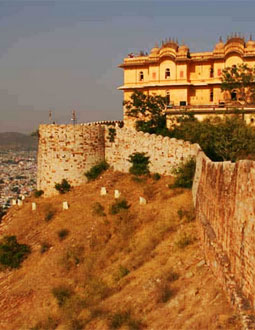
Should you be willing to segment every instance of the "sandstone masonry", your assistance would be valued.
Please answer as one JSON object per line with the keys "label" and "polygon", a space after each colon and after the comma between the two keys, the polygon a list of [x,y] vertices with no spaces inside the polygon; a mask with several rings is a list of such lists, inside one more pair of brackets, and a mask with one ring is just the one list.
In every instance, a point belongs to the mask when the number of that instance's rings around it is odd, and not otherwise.
{"label": "sandstone masonry", "polygon": [[40,125],[39,130],[38,161],[37,188],[39,190],[43,190],[46,196],[56,193],[55,187],[55,183],[59,183],[66,178],[71,185],[76,186],[86,182],[86,179],[84,173],[97,163],[105,159],[104,136],[104,128],[100,125],[52,125]]}
{"label": "sandstone masonry", "polygon": [[216,163],[207,158],[201,150],[197,155],[196,172],[193,187],[193,197],[196,210],[196,217],[199,229],[200,238],[207,263],[225,288],[232,303],[237,306],[241,315],[245,329],[255,329],[254,316],[249,315],[255,306],[255,190],[255,162],[247,160],[238,161],[237,163],[226,162]]}
{"label": "sandstone masonry", "polygon": [[193,145],[188,142],[136,131],[130,128],[121,128],[117,125],[110,126],[114,131],[114,137],[111,142],[110,136],[109,126],[100,124],[68,125],[40,125],[39,130],[38,165],[37,186],[37,190],[43,190],[46,197],[55,193],[55,183],[60,183],[63,179],[67,179],[70,184],[74,186],[83,184],[86,180],[84,173],[93,166],[101,161],[106,160],[115,171],[128,172],[131,165],[128,161],[129,155],[135,152],[145,152],[150,158],[150,171],[162,174],[171,175],[172,169],[188,158],[196,155],[201,148],[197,145]]}
{"label": "sandstone masonry", "polygon": [[255,329],[255,318],[251,314],[255,307],[255,162],[247,160],[240,161],[236,163],[226,162],[220,162],[216,163],[207,158],[198,145],[193,145],[184,141],[138,132],[130,128],[121,128],[117,125],[108,126],[103,123],[96,124],[72,125],[41,125],[39,129],[38,173],[37,189],[44,190],[46,197],[56,193],[55,184],[65,178],[74,186],[87,182],[84,173],[100,161],[106,160],[115,171],[128,172],[131,165],[128,161],[129,155],[135,152],[145,152],[150,158],[150,171],[167,175],[171,174],[173,168],[189,157],[196,157],[196,171],[193,186],[193,196],[202,248],[204,252],[206,261],[227,292],[230,299],[238,308],[244,324],[244,329]]}

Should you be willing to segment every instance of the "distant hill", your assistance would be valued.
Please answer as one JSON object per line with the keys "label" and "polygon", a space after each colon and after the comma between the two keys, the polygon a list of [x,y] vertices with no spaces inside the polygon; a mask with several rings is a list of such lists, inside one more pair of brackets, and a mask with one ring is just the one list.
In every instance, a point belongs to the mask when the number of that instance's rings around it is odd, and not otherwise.
{"label": "distant hill", "polygon": [[36,150],[37,148],[37,138],[32,136],[16,132],[3,132],[5,133],[0,133],[0,150]]}

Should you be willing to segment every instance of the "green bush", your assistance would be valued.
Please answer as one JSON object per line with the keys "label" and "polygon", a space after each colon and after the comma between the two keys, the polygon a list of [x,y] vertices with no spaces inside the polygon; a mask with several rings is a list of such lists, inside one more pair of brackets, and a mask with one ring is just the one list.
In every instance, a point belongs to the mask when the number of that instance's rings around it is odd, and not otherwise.
{"label": "green bush", "polygon": [[173,290],[172,290],[166,285],[165,285],[161,288],[162,292],[161,290],[161,296],[160,298],[161,302],[166,303],[168,300],[169,302],[170,297],[171,299],[174,293]]}
{"label": "green bush", "polygon": [[48,222],[53,218],[55,214],[55,210],[54,209],[50,209],[46,212],[45,217],[46,218],[44,218],[46,222]]}
{"label": "green bush", "polygon": [[63,194],[70,191],[71,187],[71,186],[66,179],[63,179],[61,183],[56,183],[55,185],[55,189],[61,194]]}
{"label": "green bush", "polygon": [[48,242],[43,242],[41,245],[41,249],[40,250],[41,254],[42,254],[48,251],[50,248],[51,247],[50,244],[46,243]]}
{"label": "green bush", "polygon": [[34,191],[34,195],[37,199],[38,198],[44,194],[44,191],[42,190],[36,190]]}
{"label": "green bush", "polygon": [[191,244],[193,241],[191,237],[192,236],[190,236],[185,233],[183,233],[175,243],[175,244],[178,248],[183,249],[187,246]]}
{"label": "green bush", "polygon": [[68,235],[69,234],[69,230],[65,229],[60,229],[62,230],[58,231],[58,236],[61,241],[65,239]]}
{"label": "green bush", "polygon": [[178,280],[180,276],[179,274],[173,271],[170,271],[170,272],[167,277],[167,280],[171,282]]}
{"label": "green bush", "polygon": [[194,174],[195,174],[196,163],[194,159],[192,158],[181,164],[178,168],[173,171],[173,175],[174,173],[176,175],[174,184],[169,187],[173,188],[177,188],[179,187],[186,188],[191,188],[193,183]]}
{"label": "green bush", "polygon": [[245,121],[241,119],[237,109],[237,114],[230,116],[225,116],[224,118],[216,117],[210,117],[201,122],[196,120],[185,120],[172,127],[173,128],[169,131],[170,137],[181,139],[194,143],[198,143],[207,156],[214,161],[235,161],[241,159],[254,158],[255,142],[255,129],[245,123]]}
{"label": "green bush", "polygon": [[110,319],[110,329],[118,329],[125,325],[131,330],[139,330],[141,327],[141,322],[132,318],[130,311],[125,311],[127,312],[118,312],[113,314]]}
{"label": "green bush", "polygon": [[52,289],[52,293],[53,295],[57,300],[59,307],[63,307],[70,297],[71,297],[72,293],[71,289],[69,287],[65,286],[62,285]]}
{"label": "green bush", "polygon": [[18,268],[23,260],[31,253],[31,250],[29,246],[25,244],[19,244],[17,241],[16,236],[5,236],[0,243],[0,263],[3,267]]}
{"label": "green bush", "polygon": [[89,182],[90,181],[95,180],[101,173],[105,171],[109,168],[109,164],[105,161],[103,161],[98,164],[94,166],[88,171],[85,174],[85,175]]}
{"label": "green bush", "polygon": [[110,206],[110,211],[109,209],[110,214],[114,214],[113,215],[117,214],[123,209],[128,209],[130,206],[125,199],[121,199],[123,200],[116,200],[116,202]]}
{"label": "green bush", "polygon": [[159,173],[154,173],[152,176],[153,180],[157,181],[160,180],[161,177]]}
{"label": "green bush", "polygon": [[130,272],[127,268],[121,265],[120,265],[118,270],[116,274],[115,273],[114,278],[117,282],[118,281],[122,278],[129,274]]}
{"label": "green bush", "polygon": [[149,162],[149,157],[145,156],[145,153],[141,153],[137,152],[130,155],[128,161],[133,164],[132,165],[129,170],[130,173],[138,176],[143,175],[149,174],[149,166],[150,160]]}
{"label": "green bush", "polygon": [[68,271],[73,268],[77,266],[79,264],[84,260],[84,247],[81,245],[77,245],[73,246],[73,244],[70,248],[69,246],[66,251],[63,255],[60,260],[60,264],[62,265],[64,269]]}
{"label": "green bush", "polygon": [[105,211],[104,213],[104,208],[99,202],[95,202],[97,203],[94,203],[92,209],[93,207],[93,214],[100,216],[106,216]]}

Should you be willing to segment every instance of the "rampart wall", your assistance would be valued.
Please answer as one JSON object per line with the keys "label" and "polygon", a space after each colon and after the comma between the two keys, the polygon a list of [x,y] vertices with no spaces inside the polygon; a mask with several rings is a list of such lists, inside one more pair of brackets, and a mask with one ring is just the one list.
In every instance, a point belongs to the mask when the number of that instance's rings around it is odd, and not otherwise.
{"label": "rampart wall", "polygon": [[[136,130],[128,128],[120,128],[118,123],[112,126],[102,125],[98,123],[92,123],[81,125],[40,125],[39,130],[38,163],[37,184],[37,190],[43,190],[46,196],[56,193],[55,183],[60,183],[63,179],[67,179],[72,186],[80,185],[86,181],[84,174],[87,171],[93,166],[101,161],[106,160],[115,171],[128,172],[131,165],[128,161],[129,155],[135,152],[145,152],[150,158],[150,171],[168,175],[171,174],[173,168],[180,164],[185,159],[196,155],[200,147],[183,141],[136,131]],[[110,141],[109,127],[114,130],[114,141]]]}
{"label": "rampart wall", "polygon": [[[255,306],[255,188],[255,162],[247,160],[238,161],[237,163],[225,162],[215,163],[210,160],[200,151],[197,157],[197,164],[195,177],[193,187],[193,195],[200,237],[205,256],[207,263],[228,292],[232,302],[237,305],[242,314],[249,309],[249,305],[254,308]],[[247,315],[245,320],[248,330],[248,326],[251,321]]]}
{"label": "rampart wall", "polygon": [[131,165],[128,159],[131,154],[135,152],[145,152],[150,158],[150,170],[152,173],[156,173],[168,175],[172,174],[172,170],[187,158],[191,157],[195,157],[200,149],[199,145],[175,139],[171,139],[167,137],[163,137],[158,135],[140,132],[130,128],[121,128],[115,127],[116,135],[114,138],[114,142],[109,142],[109,133],[108,129],[106,130],[105,147],[105,154],[106,160],[116,171],[120,171],[126,173],[128,172]]}
{"label": "rampart wall", "polygon": [[74,186],[84,183],[86,180],[84,173],[97,163],[105,159],[104,136],[104,127],[100,125],[55,125],[40,125],[39,130],[38,160],[37,187],[38,190],[43,190],[46,196],[56,193],[55,187],[55,183],[60,183],[64,178],[67,179],[70,184]]}
{"label": "rampart wall", "polygon": [[43,189],[46,195],[55,194],[54,183],[61,182],[64,177],[74,186],[82,184],[86,181],[84,173],[97,163],[106,160],[116,171],[127,172],[131,165],[128,161],[129,155],[135,152],[145,152],[150,158],[150,172],[170,175],[173,168],[189,157],[195,156],[197,161],[196,172],[193,185],[193,196],[201,244],[207,263],[225,288],[232,302],[238,306],[247,329],[251,329],[248,324],[255,324],[245,311],[255,307],[255,162],[247,160],[240,161],[236,163],[226,162],[216,163],[207,158],[198,145],[193,145],[184,141],[138,132],[133,129],[111,125],[112,132],[111,136],[109,126],[104,126],[100,124],[90,124],[88,125],[41,125],[39,130],[38,175],[37,189]]}

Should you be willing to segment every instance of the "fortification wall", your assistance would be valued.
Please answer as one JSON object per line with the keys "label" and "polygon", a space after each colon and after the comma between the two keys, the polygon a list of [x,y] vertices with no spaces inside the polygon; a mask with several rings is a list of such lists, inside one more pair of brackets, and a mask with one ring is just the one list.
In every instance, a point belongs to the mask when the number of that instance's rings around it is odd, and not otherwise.
{"label": "fortification wall", "polygon": [[[228,162],[214,163],[205,156],[203,152],[199,152],[197,159],[197,165],[195,178],[193,186],[193,194],[200,237],[207,263],[228,292],[233,303],[242,311],[247,310],[249,303],[254,309],[255,305],[255,197],[255,161],[244,160],[233,163]],[[251,321],[246,317],[247,324]]]}
{"label": "fortification wall", "polygon": [[60,183],[64,177],[70,183],[74,186],[79,185],[86,181],[84,173],[97,163],[103,160],[105,156],[104,139],[104,128],[100,125],[40,125],[39,130],[38,161],[37,186],[37,190],[44,190],[46,196],[56,193],[55,187],[55,183]]}
{"label": "fortification wall", "polygon": [[181,162],[190,157],[195,157],[200,149],[199,145],[189,143],[184,141],[147,133],[139,132],[133,129],[124,127],[123,128],[115,127],[115,133],[114,142],[110,142],[109,137],[109,128],[106,129],[105,134],[105,154],[106,160],[116,171],[120,171],[126,173],[128,172],[131,165],[128,161],[129,155],[135,152],[145,152],[150,158],[150,172],[168,175],[172,174],[172,169],[180,164]]}

